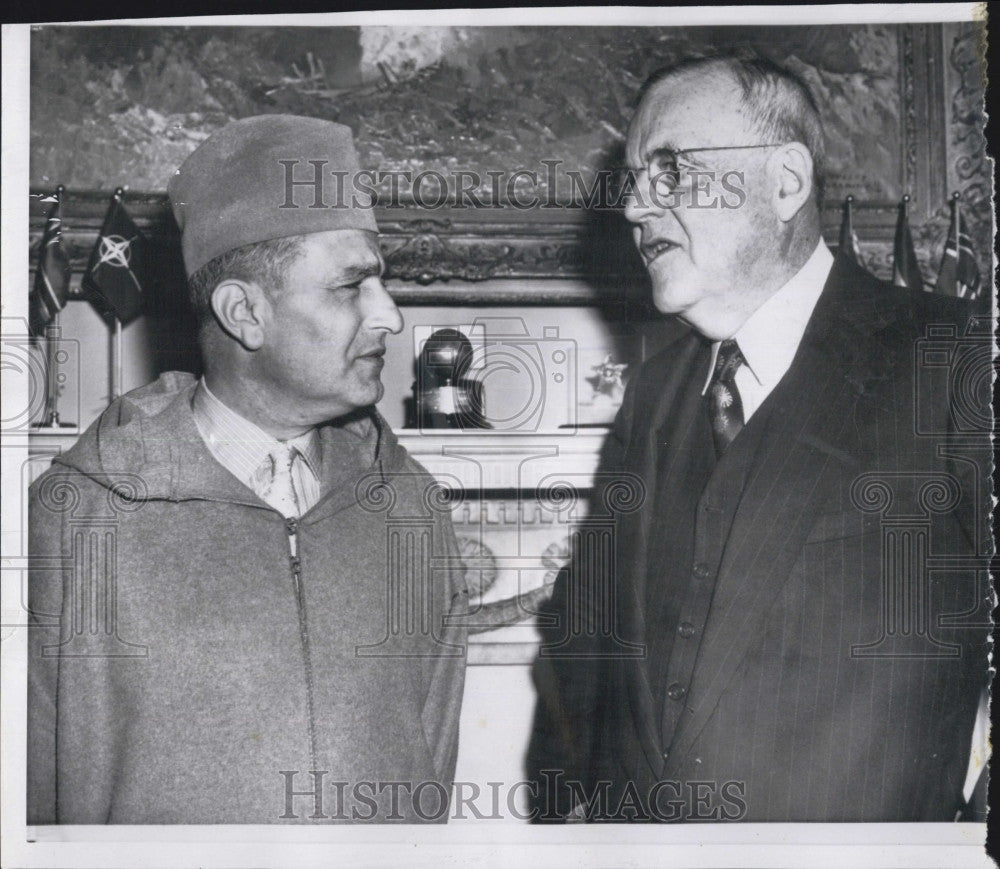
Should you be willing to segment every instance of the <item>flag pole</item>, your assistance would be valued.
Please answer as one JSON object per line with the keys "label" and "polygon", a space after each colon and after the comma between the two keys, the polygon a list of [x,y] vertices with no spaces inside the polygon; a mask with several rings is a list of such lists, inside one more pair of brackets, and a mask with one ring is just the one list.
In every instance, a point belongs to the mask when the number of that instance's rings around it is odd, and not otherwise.
{"label": "flag pole", "polygon": [[40,427],[45,428],[76,428],[77,423],[61,421],[58,408],[61,376],[59,372],[61,351],[59,347],[61,334],[61,328],[59,322],[59,312],[56,312],[52,319],[45,329],[46,353],[46,396],[45,415]]}
{"label": "flag pole", "polygon": [[[903,220],[907,228],[907,233],[909,236],[909,214],[908,214],[911,197],[907,192],[902,198],[902,202]],[[919,272],[919,266],[914,260],[914,263],[917,267],[917,280],[920,285],[916,288],[926,291],[922,277]],[[912,251],[912,237],[910,243],[910,248]],[[915,258],[915,250],[913,250],[913,255]]]}
{"label": "flag pole", "polygon": [[959,203],[961,195],[957,190],[951,194],[951,229],[956,245],[956,257],[960,246],[959,231],[960,222],[959,211],[960,206]]}
{"label": "flag pole", "polygon": [[45,415],[41,424],[41,428],[60,427],[58,408],[58,355],[56,344],[61,332],[59,325],[59,312],[55,312],[51,321],[45,328],[46,362],[46,390]]}
{"label": "flag pole", "polygon": [[113,367],[112,400],[116,399],[122,395],[123,370],[122,341],[122,321],[116,316],[114,320]]}
{"label": "flag pole", "polygon": [[[60,428],[59,415],[59,351],[56,345],[62,332],[59,326],[59,312],[57,308],[52,314],[52,318],[45,326],[45,415],[42,419],[41,428]],[[59,183],[56,187],[56,207],[61,207],[63,195],[66,191],[65,185]],[[62,221],[62,212],[60,208],[59,215],[60,225]],[[41,260],[37,267],[43,268]]]}
{"label": "flag pole", "polygon": [[[112,391],[112,399],[117,399],[122,395],[123,383],[122,323],[117,314],[114,318],[115,333],[114,338],[114,379]],[[113,203],[121,203],[124,193],[124,188],[118,187],[114,192],[112,199]]]}
{"label": "flag pole", "polygon": [[852,210],[853,196],[849,194],[845,198],[842,210],[842,216],[838,246],[838,253],[844,254],[850,243],[850,233],[853,229],[852,214]]}
{"label": "flag pole", "polygon": [[852,194],[848,194],[845,199],[846,223],[847,229],[846,238],[846,242],[850,247],[853,254],[854,248],[851,237],[854,231],[853,224],[853,206],[854,198]]}
{"label": "flag pole", "polygon": [[[956,271],[961,255],[960,220],[959,208],[960,192],[954,191],[951,196],[951,236],[955,241],[955,253]],[[964,297],[965,289],[964,285],[959,285],[956,279],[956,294],[960,297]]]}
{"label": "flag pole", "polygon": [[[59,427],[59,417],[57,405],[58,399],[58,356],[56,348],[56,340],[60,336],[59,321],[59,311],[56,309],[51,320],[44,331],[46,350],[46,410],[41,427]],[[60,206],[65,189],[64,185],[58,184],[56,190],[56,199]]]}

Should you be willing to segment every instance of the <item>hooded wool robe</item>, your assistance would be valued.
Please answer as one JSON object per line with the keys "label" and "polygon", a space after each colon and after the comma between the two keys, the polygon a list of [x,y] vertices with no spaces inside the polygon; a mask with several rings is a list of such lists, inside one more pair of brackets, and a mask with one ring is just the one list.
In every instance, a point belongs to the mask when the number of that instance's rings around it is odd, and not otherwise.
{"label": "hooded wool robe", "polygon": [[114,402],[93,426],[34,483],[30,492],[28,823],[235,823],[447,820],[447,791],[454,775],[464,672],[466,590],[446,500],[428,473],[408,455],[376,412],[321,428],[323,497],[298,520],[287,520],[223,468],[211,455],[196,428],[190,405],[196,382],[188,375],[173,373]]}

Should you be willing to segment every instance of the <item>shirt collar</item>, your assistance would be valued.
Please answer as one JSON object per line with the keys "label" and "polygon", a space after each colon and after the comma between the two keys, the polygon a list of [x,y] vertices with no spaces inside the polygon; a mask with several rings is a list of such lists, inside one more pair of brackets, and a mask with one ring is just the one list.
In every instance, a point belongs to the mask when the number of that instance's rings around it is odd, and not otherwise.
{"label": "shirt collar", "polygon": [[[248,483],[279,441],[268,433],[230,408],[211,392],[205,380],[201,377],[192,399],[192,409],[198,429],[213,455],[242,482]],[[320,478],[321,458],[320,442],[315,428],[285,443],[298,451],[316,477]]]}
{"label": "shirt collar", "polygon": [[[833,256],[821,239],[814,252],[798,272],[755,311],[732,337],[736,340],[748,368],[760,385],[768,389],[773,388],[789,369],[816,304],[823,290],[833,264]],[[721,342],[713,342],[711,360],[702,394],[706,393],[710,384]]]}

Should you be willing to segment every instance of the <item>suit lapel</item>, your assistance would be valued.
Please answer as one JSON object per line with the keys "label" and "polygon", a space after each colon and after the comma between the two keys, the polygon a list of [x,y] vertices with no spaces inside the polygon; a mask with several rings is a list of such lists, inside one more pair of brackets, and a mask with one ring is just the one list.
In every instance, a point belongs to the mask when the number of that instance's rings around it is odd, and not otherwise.
{"label": "suit lapel", "polygon": [[787,579],[818,512],[846,474],[853,478],[860,466],[864,435],[856,427],[858,403],[891,366],[883,345],[874,338],[877,330],[888,322],[899,298],[855,266],[838,258],[788,373],[769,398],[768,427],[732,523],[694,673],[691,704],[679,725],[671,747],[671,758],[680,764],[712,712]]}
{"label": "suit lapel", "polygon": [[[641,477],[646,485],[645,507],[635,515],[636,526],[623,536],[621,545],[632,553],[622,574],[630,579],[622,584],[622,602],[625,639],[648,646],[645,621],[647,567],[650,535],[656,532],[655,497],[663,462],[669,452],[669,445],[664,445],[667,429],[672,425],[671,414],[685,412],[679,399],[694,379],[706,376],[708,363],[707,344],[694,333],[690,333],[674,344],[674,350],[643,386],[643,391],[636,401],[636,421],[624,461],[625,468]],[[647,657],[621,661],[629,703],[637,735],[650,770],[657,776],[662,765],[662,750],[650,686]],[[629,771],[634,779],[637,772]]]}
{"label": "suit lapel", "polygon": [[629,541],[633,551],[628,574],[631,578],[638,603],[644,601],[649,538],[651,533],[656,533],[655,498],[663,463],[669,458],[670,444],[665,444],[668,429],[674,426],[673,414],[688,412],[689,408],[680,408],[682,395],[692,381],[707,374],[707,343],[691,332],[676,345],[676,353],[665,359],[660,370],[645,384],[644,394],[637,399],[635,430],[624,459],[625,468],[641,477],[646,487],[645,507],[637,515],[636,536]]}

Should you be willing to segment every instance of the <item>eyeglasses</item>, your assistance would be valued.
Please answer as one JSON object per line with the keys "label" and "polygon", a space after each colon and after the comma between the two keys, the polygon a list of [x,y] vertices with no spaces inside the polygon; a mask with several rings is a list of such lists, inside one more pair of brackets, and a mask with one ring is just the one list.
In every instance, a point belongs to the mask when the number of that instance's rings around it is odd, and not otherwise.
{"label": "eyeglasses", "polygon": [[[778,147],[786,143],[760,143],[762,144],[731,146],[714,146],[679,149],[658,149],[652,152],[644,168],[649,179],[649,191],[657,197],[657,204],[673,207],[678,203],[668,204],[663,200],[671,196],[680,184],[680,165],[679,156],[703,152],[745,150]],[[637,177],[643,170],[637,170],[624,166],[618,173],[615,180],[616,193],[619,198],[637,187]]]}

